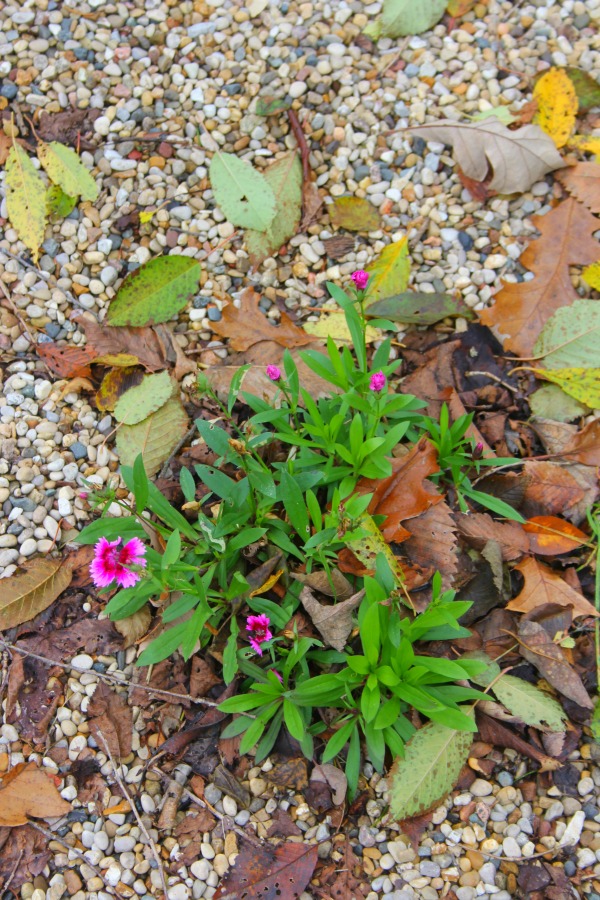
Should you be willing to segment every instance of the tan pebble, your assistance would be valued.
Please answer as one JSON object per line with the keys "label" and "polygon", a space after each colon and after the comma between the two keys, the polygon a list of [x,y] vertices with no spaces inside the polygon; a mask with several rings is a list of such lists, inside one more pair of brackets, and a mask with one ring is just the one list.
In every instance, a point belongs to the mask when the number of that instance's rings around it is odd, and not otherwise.
{"label": "tan pebble", "polygon": [[461,886],[465,886],[476,887],[480,880],[478,872],[473,871],[462,874],[464,875],[460,875],[459,882]]}
{"label": "tan pebble", "polygon": [[217,874],[222,877],[227,871],[229,867],[229,863],[227,857],[223,854],[217,854],[214,858],[213,863],[213,867]]}
{"label": "tan pebble", "polygon": [[482,853],[493,853],[499,849],[499,843],[493,838],[488,838],[482,842],[481,847]]}
{"label": "tan pebble", "polygon": [[87,887],[88,891],[98,891],[103,889],[104,885],[104,881],[99,877],[95,876],[87,882]]}
{"label": "tan pebble", "polygon": [[166,162],[164,158],[160,156],[153,156],[148,159],[148,167],[157,167],[161,169],[165,167]]}
{"label": "tan pebble", "polygon": [[367,847],[363,849],[363,857],[368,857],[372,859],[380,859],[382,855],[380,850],[375,847]]}
{"label": "tan pebble", "polygon": [[229,858],[233,854],[238,852],[237,839],[235,832],[228,832],[225,837],[224,846],[224,851],[225,855]]}
{"label": "tan pebble", "polygon": [[473,868],[477,870],[481,868],[484,863],[484,858],[482,854],[478,851],[472,850],[468,850],[465,854]]}

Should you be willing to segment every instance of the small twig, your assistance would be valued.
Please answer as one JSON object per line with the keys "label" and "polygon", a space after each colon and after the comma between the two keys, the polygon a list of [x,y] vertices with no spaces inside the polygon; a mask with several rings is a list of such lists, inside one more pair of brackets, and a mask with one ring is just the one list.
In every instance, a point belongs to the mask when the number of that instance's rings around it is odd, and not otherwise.
{"label": "small twig", "polygon": [[[202,698],[195,698],[188,694],[181,694],[159,689],[140,683],[132,682],[109,673],[93,672],[99,679],[127,687],[142,690],[170,701],[175,700],[183,700],[212,707],[218,707],[218,703]],[[71,663],[51,659],[12,644],[0,640],[0,648],[7,650],[13,650],[24,656],[28,656],[48,664],[57,666],[64,669],[71,669],[75,671],[85,673],[89,670]]]}
{"label": "small twig", "polygon": [[4,886],[4,890],[8,890],[9,886],[12,881],[21,862],[23,855],[24,850],[21,850],[18,855],[17,859],[9,876],[7,881]]}
{"label": "small twig", "polygon": [[160,471],[158,477],[161,478],[165,476],[170,464],[175,456],[182,448],[189,439],[191,439],[196,431],[196,425],[194,424],[179,441],[168,457]]}
{"label": "small twig", "polygon": [[294,110],[288,109],[288,116],[291,129],[296,139],[301,156],[303,172],[303,179],[306,184],[311,183],[311,170],[309,156],[310,152],[306,138],[297,116]]}
{"label": "small twig", "polygon": [[164,900],[168,900],[168,886],[161,858],[156,845],[136,807],[135,803],[120,774],[107,742],[101,730],[98,728],[96,733],[104,747],[106,753],[112,766],[114,775],[118,785],[124,796],[130,804],[133,813],[140,829],[146,838],[158,867],[164,894]]}
{"label": "small twig", "polygon": [[481,371],[470,370],[465,373],[466,377],[471,377],[482,376],[487,378],[498,383],[504,387],[509,391],[515,394],[519,393],[518,389],[515,388],[492,373]]}

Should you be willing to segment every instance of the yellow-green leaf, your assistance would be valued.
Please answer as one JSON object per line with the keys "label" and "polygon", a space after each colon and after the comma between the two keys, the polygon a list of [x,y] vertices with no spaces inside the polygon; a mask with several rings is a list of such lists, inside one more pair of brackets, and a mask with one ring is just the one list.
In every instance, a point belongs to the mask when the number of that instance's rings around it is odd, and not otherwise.
{"label": "yellow-green leaf", "polygon": [[56,184],[69,196],[91,201],[96,200],[99,192],[97,184],[74,150],[58,142],[46,143],[40,140],[37,150],[39,160],[52,182]]}
{"label": "yellow-green leaf", "polygon": [[[352,338],[346,322],[344,314],[340,311],[328,313],[323,313],[317,321],[309,321],[304,324],[304,330],[308,333],[323,339],[331,336],[338,345],[347,344],[352,345]],[[382,338],[382,331],[371,326],[367,326],[366,333],[366,341],[369,343]]]}
{"label": "yellow-green leaf", "polygon": [[136,425],[124,425],[119,428],[117,434],[117,449],[122,465],[133,465],[138,454],[142,454],[146,473],[150,477],[156,474],[188,429],[188,417],[179,400],[171,398],[155,412]]}
{"label": "yellow-green leaf", "polygon": [[600,291],[600,260],[584,269],[582,273],[582,277],[590,287],[597,291]]}
{"label": "yellow-green leaf", "polygon": [[410,261],[408,257],[408,239],[406,235],[402,239],[385,247],[378,258],[367,266],[370,277],[368,288],[367,306],[376,301],[402,292],[407,288],[410,274]]}
{"label": "yellow-green leaf", "polygon": [[48,558],[40,557],[25,564],[23,572],[4,580],[0,598],[0,632],[29,621],[52,604],[68,586],[72,579],[72,572],[70,564]]}
{"label": "yellow-green leaf", "polygon": [[379,214],[375,207],[366,199],[352,196],[338,197],[332,205],[330,214],[332,222],[335,226],[356,232],[365,232],[377,230],[382,225]]}
{"label": "yellow-green leaf", "polygon": [[5,184],[8,216],[20,239],[32,252],[36,264],[39,257],[39,248],[43,240],[46,226],[46,188],[44,182],[25,151],[14,142],[7,156]]}
{"label": "yellow-green leaf", "polygon": [[579,104],[574,85],[564,69],[556,68],[551,68],[537,81],[533,93],[533,98],[538,102],[538,112],[534,120],[552,139],[558,148],[565,146],[574,129]]}
{"label": "yellow-green leaf", "polygon": [[568,394],[587,406],[596,409],[600,408],[600,368],[591,368],[587,369],[578,367],[549,370],[538,369],[534,371],[539,377],[557,384]]}
{"label": "yellow-green leaf", "polygon": [[57,185],[52,184],[48,187],[46,195],[47,207],[47,212],[51,222],[56,222],[68,216],[73,210],[77,202],[77,198],[68,195]]}

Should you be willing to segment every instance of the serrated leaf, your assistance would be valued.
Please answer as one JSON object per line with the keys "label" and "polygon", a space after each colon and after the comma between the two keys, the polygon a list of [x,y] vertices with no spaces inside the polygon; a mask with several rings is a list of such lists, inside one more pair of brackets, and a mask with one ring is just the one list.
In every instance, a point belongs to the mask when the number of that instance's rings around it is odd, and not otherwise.
{"label": "serrated leaf", "polygon": [[522,679],[509,675],[502,675],[495,683],[492,689],[500,702],[514,715],[518,716],[527,725],[556,732],[564,732],[567,722],[567,717],[562,707],[558,701]]}
{"label": "serrated leaf", "polygon": [[41,164],[47,173],[51,181],[56,184],[69,196],[79,197],[83,200],[95,201],[100,193],[97,184],[74,150],[56,141],[49,143],[38,141],[37,154]]}
{"label": "serrated leaf", "polygon": [[595,300],[578,299],[572,305],[558,309],[545,325],[534,347],[534,356],[543,358],[544,367],[550,369],[570,368],[574,367],[591,368],[600,361],[600,304]]}
{"label": "serrated leaf", "polygon": [[397,0],[385,0],[381,16],[381,36],[392,38],[419,34],[432,28],[444,15],[447,0]]}
{"label": "serrated leaf", "polygon": [[110,304],[105,322],[110,325],[137,327],[165,322],[179,313],[197,292],[201,268],[197,261],[187,256],[162,256],[151,260],[127,276]]}
{"label": "serrated leaf", "polygon": [[390,297],[385,298],[369,305],[367,311],[369,316],[376,316],[407,324],[427,325],[434,324],[447,317],[464,316],[468,318],[474,317],[472,311],[462,301],[458,296],[441,293],[422,293],[414,291],[406,291]]}
{"label": "serrated leaf", "polygon": [[276,205],[275,196],[265,177],[248,163],[231,154],[218,152],[212,159],[209,170],[209,176],[215,199],[229,221],[235,226],[260,231],[266,231],[276,215]]}
{"label": "serrated leaf", "polygon": [[578,367],[552,370],[533,369],[537,376],[557,384],[570,396],[593,409],[600,408],[600,368],[592,368],[586,369]]}
{"label": "serrated leaf", "polygon": [[408,256],[408,237],[405,236],[399,240],[385,247],[377,259],[367,266],[370,277],[368,286],[367,307],[376,301],[401,293],[407,288],[410,272],[410,260]]}
{"label": "serrated leaf", "polygon": [[114,414],[116,419],[123,424],[134,425],[140,422],[161,408],[169,399],[173,391],[173,383],[167,371],[146,376],[139,385],[133,387],[122,395],[114,407]]}
{"label": "serrated leaf", "polygon": [[3,580],[0,596],[0,632],[14,627],[30,620],[51,605],[70,584],[72,577],[71,565],[57,560],[40,557],[25,564],[23,572]]}
{"label": "serrated leaf", "polygon": [[39,258],[39,248],[44,239],[46,224],[46,188],[44,182],[25,151],[18,144],[13,143],[6,160],[5,177],[6,199],[8,216],[20,239],[32,252],[35,263]]}
{"label": "serrated leaf", "polygon": [[60,186],[53,184],[48,187],[46,194],[46,203],[48,216],[51,222],[55,222],[68,216],[76,206],[77,198],[67,195]]}
{"label": "serrated leaf", "polygon": [[390,810],[397,821],[423,814],[436,806],[452,789],[458,779],[462,766],[466,762],[473,739],[472,733],[453,730],[438,723],[430,722],[414,734],[406,744],[404,758],[396,760],[388,777],[390,788]]}
{"label": "serrated leaf", "polygon": [[188,426],[188,417],[179,401],[171,398],[157,411],[136,425],[124,425],[118,429],[116,442],[121,464],[132,466],[138,454],[142,454],[146,473],[150,477],[157,473],[185,433]]}
{"label": "serrated leaf", "polygon": [[276,211],[274,219],[265,231],[247,229],[245,236],[245,242],[252,265],[257,266],[266,258],[275,254],[277,250],[295,234],[300,220],[302,203],[302,167],[299,157],[294,151],[277,160],[264,171],[264,178],[271,188],[276,199]]}
{"label": "serrated leaf", "polygon": [[585,268],[582,273],[582,277],[591,288],[597,291],[600,291],[600,261],[598,261]]}
{"label": "serrated leaf", "polygon": [[529,396],[529,403],[532,413],[537,417],[551,419],[560,422],[569,422],[586,414],[590,411],[587,407],[565,393],[558,385],[549,384],[543,386]]}
{"label": "serrated leaf", "polygon": [[538,103],[538,111],[534,120],[553,140],[558,149],[565,146],[574,129],[578,107],[578,100],[574,85],[566,72],[559,68],[551,68],[538,79],[534,87],[533,98]]}
{"label": "serrated leaf", "polygon": [[330,208],[330,217],[334,226],[355,232],[365,232],[377,230],[381,225],[381,220],[377,210],[367,199],[351,196],[343,196],[335,199]]}

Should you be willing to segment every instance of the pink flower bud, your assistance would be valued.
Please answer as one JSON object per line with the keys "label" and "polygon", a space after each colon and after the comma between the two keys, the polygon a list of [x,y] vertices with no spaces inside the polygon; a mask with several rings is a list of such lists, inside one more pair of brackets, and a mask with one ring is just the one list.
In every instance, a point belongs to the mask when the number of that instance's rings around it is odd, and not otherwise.
{"label": "pink flower bud", "polygon": [[472,455],[473,459],[479,459],[483,456],[484,446],[482,442],[477,442],[473,450]]}
{"label": "pink flower bud", "polygon": [[266,373],[268,377],[271,381],[276,382],[280,380],[282,374],[280,369],[275,365],[268,365],[266,368]]}
{"label": "pink flower bud", "polygon": [[369,278],[369,273],[363,270],[357,270],[351,274],[351,278],[355,285],[358,290],[363,291],[366,289]]}
{"label": "pink flower bud", "polygon": [[378,392],[384,388],[386,384],[386,378],[385,374],[381,371],[374,373],[370,377],[369,387],[371,391]]}

